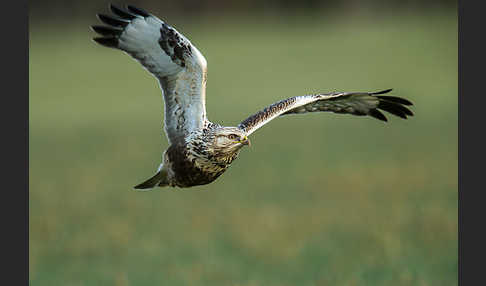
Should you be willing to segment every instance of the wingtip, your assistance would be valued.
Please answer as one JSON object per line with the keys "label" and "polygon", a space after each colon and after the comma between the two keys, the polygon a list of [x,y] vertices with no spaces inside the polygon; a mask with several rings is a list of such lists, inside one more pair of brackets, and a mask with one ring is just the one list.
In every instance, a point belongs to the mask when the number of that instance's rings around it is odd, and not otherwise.
{"label": "wingtip", "polygon": [[130,21],[124,19],[111,16],[102,13],[98,13],[97,16],[100,21],[108,25],[116,27],[123,27],[123,28],[130,24]]}
{"label": "wingtip", "polygon": [[369,115],[381,121],[385,122],[389,121],[388,120],[384,114],[377,109],[372,109],[371,111],[370,109]]}
{"label": "wingtip", "polygon": [[414,105],[412,102],[406,99],[404,99],[402,98],[404,102],[403,104],[405,105],[412,106]]}
{"label": "wingtip", "polygon": [[117,48],[118,46],[118,39],[114,37],[95,37],[97,38],[93,38],[92,40],[101,45],[106,47],[113,48]]}
{"label": "wingtip", "polygon": [[103,36],[110,36],[117,37],[122,34],[123,30],[122,28],[114,27],[103,26],[97,25],[92,25],[91,28],[93,31]]}
{"label": "wingtip", "polygon": [[148,12],[140,8],[138,8],[132,5],[128,5],[126,6],[128,10],[129,11],[137,15],[144,16],[142,17],[147,17],[152,16]]}
{"label": "wingtip", "polygon": [[392,96],[375,96],[382,100],[391,102],[397,104],[405,105],[408,106],[412,106],[413,104],[412,102],[406,99],[400,97]]}
{"label": "wingtip", "polygon": [[138,16],[127,10],[113,4],[110,4],[110,7],[109,7],[113,14],[114,14],[122,18],[122,19],[131,20],[132,20],[138,17]]}
{"label": "wingtip", "polygon": [[372,93],[372,94],[376,95],[381,94],[385,94],[390,92],[394,89],[393,88],[389,88],[391,89],[388,89]]}
{"label": "wingtip", "polygon": [[121,10],[121,8],[112,3],[109,3],[108,8],[113,12],[115,10]]}
{"label": "wingtip", "polygon": [[385,100],[380,100],[377,107],[394,115],[400,117],[404,119],[407,119],[407,115],[409,116],[413,116],[413,113],[407,108],[399,103]]}

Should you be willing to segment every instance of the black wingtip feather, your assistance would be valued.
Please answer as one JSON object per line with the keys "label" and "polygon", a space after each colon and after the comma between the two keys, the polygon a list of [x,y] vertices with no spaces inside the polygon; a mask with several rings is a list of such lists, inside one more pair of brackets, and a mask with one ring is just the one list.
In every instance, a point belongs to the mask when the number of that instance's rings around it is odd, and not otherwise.
{"label": "black wingtip feather", "polygon": [[104,26],[94,25],[90,27],[92,28],[91,29],[97,33],[104,36],[120,36],[123,31],[123,29],[115,27],[110,27]]}
{"label": "black wingtip feather", "polygon": [[369,113],[369,115],[373,117],[382,121],[386,122],[388,121],[387,119],[379,110],[375,109],[371,109]]}
{"label": "black wingtip feather", "polygon": [[[371,94],[376,96],[379,100],[377,108],[388,112],[404,119],[407,119],[407,116],[414,116],[413,112],[404,106],[409,106],[414,105],[410,101],[403,98],[392,96],[385,96],[380,94],[385,94],[393,90],[391,89],[386,89],[386,90],[375,92]],[[370,115],[376,118],[380,119],[378,113],[379,111],[375,109],[370,112]]]}
{"label": "black wingtip feather", "polygon": [[403,110],[406,109],[406,108],[398,104],[393,103],[386,101],[380,101],[378,105],[378,109],[379,108],[404,119],[408,119],[407,118],[406,114],[409,112],[412,113],[409,110],[405,111]]}
{"label": "black wingtip feather", "polygon": [[150,15],[149,13],[144,10],[140,8],[135,7],[131,5],[127,5],[127,9],[131,12],[137,15],[139,15],[145,17],[149,17]]}
{"label": "black wingtip feather", "polygon": [[137,18],[137,15],[118,7],[113,4],[110,4],[110,10],[116,15],[122,18],[122,19],[131,20]]}
{"label": "black wingtip feather", "polygon": [[117,48],[118,46],[118,39],[114,37],[96,37],[98,38],[93,38],[94,41],[101,45],[106,46],[104,47]]}
{"label": "black wingtip feather", "polygon": [[413,112],[404,106],[400,104],[395,102],[385,101],[381,100],[378,106],[378,107],[386,105],[393,109],[398,110],[406,114],[407,115],[412,116],[414,115]]}
{"label": "black wingtip feather", "polygon": [[400,104],[405,105],[411,106],[414,104],[408,100],[407,100],[403,98],[392,96],[377,96],[378,98],[389,101]]}
{"label": "black wingtip feather", "polygon": [[406,115],[411,116],[413,116],[414,115],[412,111],[405,107],[401,105],[395,105],[399,107]]}
{"label": "black wingtip feather", "polygon": [[120,18],[117,18],[103,14],[97,14],[97,16],[99,19],[101,21],[106,24],[117,27],[125,27],[131,22]]}
{"label": "black wingtip feather", "polygon": [[394,89],[388,89],[384,90],[372,93],[371,94],[375,95],[388,93],[392,91]]}

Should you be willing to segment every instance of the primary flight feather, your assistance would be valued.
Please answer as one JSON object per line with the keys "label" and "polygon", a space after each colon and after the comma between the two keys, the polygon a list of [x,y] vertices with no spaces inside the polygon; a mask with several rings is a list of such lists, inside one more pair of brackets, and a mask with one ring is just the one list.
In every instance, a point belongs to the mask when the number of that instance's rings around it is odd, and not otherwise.
{"label": "primary flight feather", "polygon": [[210,183],[219,177],[237,157],[242,147],[250,144],[248,136],[273,119],[282,115],[321,111],[326,111],[356,115],[368,115],[383,121],[388,121],[380,109],[405,119],[413,114],[406,106],[412,105],[411,101],[398,97],[382,95],[388,93],[391,89],[375,92],[338,92],[291,97],[271,105],[245,119],[236,127],[223,126],[209,121],[206,116],[205,98],[207,63],[200,51],[186,38],[172,27],[146,11],[129,5],[125,10],[110,4],[113,16],[98,14],[98,18],[108,26],[92,26],[93,30],[102,36],[93,39],[98,43],[107,47],[119,49],[129,54],[158,79],[162,91],[165,104],[164,121],[165,132],[170,145],[163,155],[163,160],[155,175],[134,188],[139,189],[150,189],[157,186],[188,187]]}

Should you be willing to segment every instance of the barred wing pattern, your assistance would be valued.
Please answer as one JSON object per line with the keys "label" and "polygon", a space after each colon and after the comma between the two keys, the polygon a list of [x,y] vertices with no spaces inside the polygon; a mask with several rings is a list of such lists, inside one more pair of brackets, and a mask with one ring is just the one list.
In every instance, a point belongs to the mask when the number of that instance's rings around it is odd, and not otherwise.
{"label": "barred wing pattern", "polygon": [[108,26],[92,26],[93,30],[103,36],[92,39],[101,45],[122,50],[138,61],[146,69],[157,78],[163,93],[165,105],[165,131],[169,142],[188,135],[191,131],[203,128],[207,121],[205,103],[205,96],[207,63],[205,58],[191,42],[173,28],[158,18],[141,9],[128,5],[126,10],[110,4],[110,9],[115,16],[110,16],[98,13],[98,18]]}
{"label": "barred wing pattern", "polygon": [[367,92],[360,92],[352,93],[340,92],[292,97],[273,104],[258,112],[252,115],[240,123],[238,127],[243,130],[249,135],[261,127],[277,117],[288,114],[297,114],[310,112],[327,111],[338,113],[343,113],[361,116],[368,115],[383,121],[387,121],[387,118],[378,110],[380,109],[405,119],[409,116],[413,116],[413,113],[406,107],[413,104],[409,101],[400,97],[380,95],[390,92],[391,89],[371,93]]}

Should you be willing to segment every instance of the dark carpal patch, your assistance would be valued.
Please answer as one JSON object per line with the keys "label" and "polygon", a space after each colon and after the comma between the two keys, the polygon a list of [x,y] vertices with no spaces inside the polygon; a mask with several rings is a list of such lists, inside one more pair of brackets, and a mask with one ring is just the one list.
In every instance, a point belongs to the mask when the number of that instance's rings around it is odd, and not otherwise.
{"label": "dark carpal patch", "polygon": [[186,67],[185,54],[190,56],[192,52],[191,47],[189,42],[181,37],[181,35],[170,26],[164,23],[163,23],[160,30],[161,36],[158,42],[161,48],[171,59],[174,62],[182,67]]}

